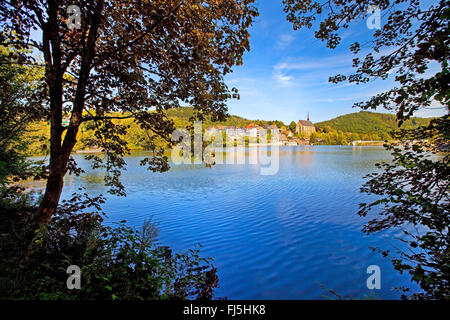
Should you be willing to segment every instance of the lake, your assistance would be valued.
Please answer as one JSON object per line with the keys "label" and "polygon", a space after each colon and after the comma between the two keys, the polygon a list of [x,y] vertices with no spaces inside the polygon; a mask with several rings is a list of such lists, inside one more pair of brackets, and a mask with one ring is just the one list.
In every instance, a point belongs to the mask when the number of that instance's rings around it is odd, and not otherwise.
{"label": "lake", "polygon": [[[360,230],[367,219],[357,216],[358,204],[369,200],[367,195],[360,193],[364,175],[374,171],[374,163],[390,159],[389,154],[381,147],[321,146],[280,146],[279,169],[275,175],[261,175],[259,165],[251,164],[221,164],[208,169],[203,165],[173,165],[170,171],[165,173],[152,173],[139,165],[140,160],[149,153],[140,152],[126,158],[128,166],[121,179],[127,190],[127,198],[108,195],[102,183],[101,173],[92,170],[83,155],[73,155],[77,162],[87,173],[80,177],[67,176],[62,198],[67,198],[82,184],[90,194],[102,193],[108,197],[103,209],[108,213],[108,222],[127,220],[129,225],[140,228],[145,220],[152,216],[160,231],[159,241],[178,251],[185,251],[200,242],[202,257],[214,257],[214,265],[218,268],[219,286],[215,296],[231,299],[322,299],[329,294],[320,284],[341,294],[361,298],[371,293],[382,299],[398,299],[400,294],[392,288],[399,286],[410,286],[410,280],[393,269],[389,260],[370,250],[371,245],[387,249],[396,243],[392,238],[401,234],[396,230],[366,237]],[[367,269],[371,265],[378,265],[381,270],[381,290],[369,290],[366,285]],[[38,182],[32,187],[41,188],[42,184]]]}

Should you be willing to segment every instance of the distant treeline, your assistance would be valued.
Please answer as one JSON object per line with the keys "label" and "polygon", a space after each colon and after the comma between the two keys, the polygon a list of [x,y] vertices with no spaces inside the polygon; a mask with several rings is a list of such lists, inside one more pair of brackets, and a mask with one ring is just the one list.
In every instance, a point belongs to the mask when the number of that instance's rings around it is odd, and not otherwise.
{"label": "distant treeline", "polygon": [[[210,117],[208,115],[202,124],[206,127],[218,125],[234,126],[241,127],[245,127],[251,123],[255,123],[261,126],[266,125],[270,125],[275,124],[279,127],[283,127],[286,125],[281,121],[275,120],[271,121],[259,120],[252,120],[246,119],[235,115],[231,115],[224,121],[220,121],[212,122]],[[177,127],[185,127],[190,118],[193,114],[193,107],[184,107],[182,108],[176,108],[170,109],[166,111],[168,117],[174,120]]]}
{"label": "distant treeline", "polygon": [[[395,115],[362,111],[361,112],[344,115],[327,121],[316,123],[317,132],[311,136],[311,142],[330,145],[345,145],[357,140],[387,140],[391,139],[389,132],[398,128]],[[153,135],[149,135],[135,123],[133,119],[114,120],[115,123],[127,126],[127,134],[122,137],[128,144],[131,149],[142,150],[150,149],[150,138],[159,146],[164,147],[165,143],[162,139]],[[46,121],[30,125],[24,138],[27,142],[28,147],[27,151],[28,155],[41,155],[47,153],[49,134],[49,125]],[[204,128],[215,125],[222,125],[244,127],[251,123],[255,123],[261,126],[275,124],[280,128],[289,128],[281,121],[250,120],[232,114],[226,121],[212,122],[208,116],[203,122]],[[101,148],[94,134],[95,126],[93,122],[86,122],[81,126],[75,151],[96,148]],[[174,123],[177,128],[185,128],[193,114],[193,108],[189,107],[167,109],[167,115]],[[423,118],[412,118],[404,122],[402,128],[408,129],[428,124],[431,119]]]}
{"label": "distant treeline", "polygon": [[[398,129],[398,123],[394,114],[378,113],[366,111],[360,111],[360,112],[343,115],[326,121],[315,123],[315,126],[321,129],[325,132],[333,130],[360,134],[365,135],[376,135],[382,139],[389,139],[390,137],[389,132]],[[420,126],[428,125],[431,119],[427,118],[420,118],[414,117],[404,122],[401,127],[404,129],[411,129]]]}
{"label": "distant treeline", "polygon": [[[113,122],[127,127],[127,134],[120,137],[129,144],[128,145],[131,150],[149,150],[154,143],[158,147],[165,147],[166,143],[163,139],[142,129],[132,118],[128,119],[113,120]],[[27,141],[27,155],[32,156],[47,154],[49,143],[50,123],[43,121],[34,123],[28,127],[23,139]],[[78,141],[74,148],[74,151],[84,150],[96,148],[102,148],[95,136],[95,125],[93,121],[89,121],[82,124],[78,136]],[[259,125],[268,125],[275,124],[279,127],[285,127],[284,123],[279,121],[249,120],[235,115],[231,115],[224,121],[212,122],[208,115],[203,121],[203,126],[205,129],[210,126],[217,125],[222,125],[244,127],[251,123],[255,123]],[[166,111],[167,116],[173,120],[176,128],[186,128],[190,119],[193,115],[193,107],[183,107],[170,109]],[[119,114],[110,114],[114,116]]]}
{"label": "distant treeline", "polygon": [[[399,129],[397,120],[395,115],[391,114],[370,112],[366,111],[360,111],[360,112],[348,114],[326,121],[315,123],[317,130],[311,137],[311,142],[332,145],[346,145],[358,140],[373,141],[380,140],[384,141],[393,139],[390,134],[393,130]],[[431,119],[427,118],[421,118],[413,117],[402,124],[401,128],[406,129],[411,129],[420,126],[424,126],[428,125]]]}

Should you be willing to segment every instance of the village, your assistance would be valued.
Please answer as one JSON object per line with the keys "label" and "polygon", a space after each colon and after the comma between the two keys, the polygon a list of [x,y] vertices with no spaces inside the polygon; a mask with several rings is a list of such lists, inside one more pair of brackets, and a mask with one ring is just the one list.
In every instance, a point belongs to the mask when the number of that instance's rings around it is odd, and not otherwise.
{"label": "village", "polygon": [[259,125],[256,123],[251,123],[245,127],[229,126],[221,125],[211,126],[206,129],[206,135],[211,137],[216,136],[221,133],[226,138],[226,142],[248,141],[249,145],[259,144],[278,145],[310,145],[310,135],[316,131],[314,124],[309,119],[309,114],[306,120],[298,120],[294,133],[289,127],[283,126],[279,127],[275,124],[267,125]]}

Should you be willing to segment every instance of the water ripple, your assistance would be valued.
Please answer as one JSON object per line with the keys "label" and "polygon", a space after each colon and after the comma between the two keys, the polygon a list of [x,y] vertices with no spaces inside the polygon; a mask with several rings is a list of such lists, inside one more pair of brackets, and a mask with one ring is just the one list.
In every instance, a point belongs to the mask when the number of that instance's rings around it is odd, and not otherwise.
{"label": "water ripple", "polygon": [[[364,220],[357,215],[358,203],[366,201],[366,196],[358,192],[365,174],[372,171],[374,163],[389,157],[381,148],[354,149],[350,147],[290,147],[281,149],[279,173],[272,176],[259,175],[259,167],[252,165],[220,165],[210,169],[199,166],[175,166],[168,172],[161,174],[148,172],[137,164],[143,156],[127,157],[128,169],[123,176],[123,182],[127,189],[128,197],[122,198],[110,196],[105,206],[110,221],[127,220],[133,226],[140,227],[145,220],[152,216],[158,223],[160,231],[160,240],[178,250],[184,251],[198,243],[203,244],[202,255],[213,257],[219,270],[220,284],[217,294],[232,299],[319,299],[328,293],[319,286],[319,282],[342,293],[361,297],[369,292],[366,287],[366,267],[375,263],[383,269],[382,290],[376,294],[384,298],[397,298],[398,294],[390,287],[410,284],[405,277],[400,277],[387,261],[371,251],[368,247],[380,245],[385,248],[389,243],[381,236],[366,237],[360,231]],[[89,192],[105,194],[105,189],[97,178],[99,173],[89,171]],[[71,177],[62,194],[65,198],[79,186],[86,183],[86,179]],[[80,159],[82,165],[88,165]]]}

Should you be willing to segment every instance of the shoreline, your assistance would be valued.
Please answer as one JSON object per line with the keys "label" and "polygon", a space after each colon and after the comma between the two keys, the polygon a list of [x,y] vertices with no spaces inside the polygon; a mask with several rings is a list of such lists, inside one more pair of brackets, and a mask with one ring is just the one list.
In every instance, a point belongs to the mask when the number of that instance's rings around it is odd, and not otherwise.
{"label": "shoreline", "polygon": [[[335,144],[331,145],[323,144],[306,144],[290,145],[268,144],[253,144],[244,146],[245,148],[252,147],[278,146],[279,147],[291,147],[306,146],[310,147],[315,146],[338,146],[359,147],[382,146],[384,144],[360,144],[356,145],[348,144]],[[77,150],[72,152],[71,154],[99,154],[104,153],[104,150],[92,149],[94,150]],[[152,150],[142,149],[132,149],[131,152],[152,152]],[[28,155],[27,158],[38,157],[43,157],[47,154],[36,154],[34,155]],[[235,148],[238,146],[225,146],[222,148],[228,148],[232,147]],[[170,153],[170,150],[165,151]]]}

